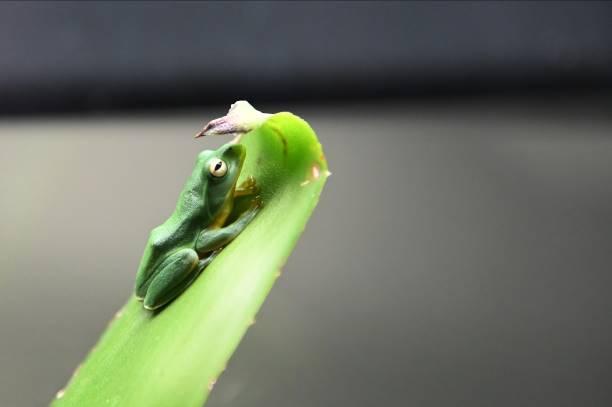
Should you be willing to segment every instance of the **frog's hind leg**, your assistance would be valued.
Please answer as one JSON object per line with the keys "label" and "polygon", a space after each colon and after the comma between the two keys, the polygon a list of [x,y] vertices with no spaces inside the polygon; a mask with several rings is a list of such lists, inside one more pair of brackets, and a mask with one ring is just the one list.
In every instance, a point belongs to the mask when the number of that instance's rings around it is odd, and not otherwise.
{"label": "frog's hind leg", "polygon": [[155,279],[161,270],[165,269],[167,266],[175,261],[174,255],[171,255],[162,260],[161,263],[155,267],[153,271],[147,275],[139,273],[136,280],[136,284],[135,295],[137,300],[142,302],[146,295],[148,289],[151,284]]}
{"label": "frog's hind leg", "polygon": [[186,287],[190,285],[202,269],[199,265],[200,261],[196,252],[191,249],[182,249],[175,253],[170,257],[170,261],[166,262],[149,284],[144,300],[144,307],[150,310],[154,310],[167,304],[179,295]]}

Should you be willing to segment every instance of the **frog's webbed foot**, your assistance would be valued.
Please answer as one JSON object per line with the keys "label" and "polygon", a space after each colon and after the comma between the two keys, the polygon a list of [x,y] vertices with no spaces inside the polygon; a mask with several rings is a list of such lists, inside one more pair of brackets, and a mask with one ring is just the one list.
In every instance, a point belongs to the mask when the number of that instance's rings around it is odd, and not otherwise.
{"label": "frog's webbed foot", "polygon": [[259,188],[254,177],[250,174],[241,184],[237,186],[234,193],[234,197],[238,197],[252,195],[259,193]]}
{"label": "frog's webbed foot", "polygon": [[207,230],[203,230],[196,241],[195,248],[196,251],[201,257],[207,253],[219,250],[223,248],[239,235],[255,217],[259,211],[262,205],[261,197],[256,196],[251,207],[244,212],[232,223],[224,227]]}
{"label": "frog's webbed foot", "polygon": [[255,215],[263,206],[263,200],[261,196],[262,195],[256,194],[258,195],[255,195],[251,203],[250,209],[246,212],[250,211],[254,213]]}

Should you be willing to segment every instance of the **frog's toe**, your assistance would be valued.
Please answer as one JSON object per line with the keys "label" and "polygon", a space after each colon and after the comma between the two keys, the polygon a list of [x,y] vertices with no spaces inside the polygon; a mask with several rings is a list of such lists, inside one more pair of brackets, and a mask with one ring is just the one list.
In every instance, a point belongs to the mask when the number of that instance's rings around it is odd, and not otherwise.
{"label": "frog's toe", "polygon": [[143,306],[146,310],[153,311],[161,307],[166,304],[154,304],[145,302],[143,305]]}
{"label": "frog's toe", "polygon": [[147,291],[152,279],[150,278],[145,281],[138,281],[134,290],[134,294],[137,300],[141,301],[145,298]]}
{"label": "frog's toe", "polygon": [[263,198],[260,196],[262,195],[256,195],[253,200],[252,203],[252,207],[255,209],[260,209],[262,206],[263,208]]}
{"label": "frog's toe", "polygon": [[255,188],[257,185],[255,178],[253,175],[249,175],[243,183],[243,186],[246,188]]}

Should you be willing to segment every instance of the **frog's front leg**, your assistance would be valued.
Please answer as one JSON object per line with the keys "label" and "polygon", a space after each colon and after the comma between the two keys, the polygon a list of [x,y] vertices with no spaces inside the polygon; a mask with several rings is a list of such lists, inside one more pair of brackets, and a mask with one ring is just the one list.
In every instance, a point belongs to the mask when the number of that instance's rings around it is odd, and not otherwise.
{"label": "frog's front leg", "polygon": [[198,254],[202,256],[208,253],[224,247],[232,241],[237,235],[241,233],[257,214],[260,208],[259,204],[246,211],[235,221],[231,224],[222,228],[209,229],[202,231],[196,241],[195,248]]}
{"label": "frog's front leg", "polygon": [[253,195],[259,192],[259,188],[257,186],[255,178],[252,176],[248,176],[241,184],[236,187],[234,193],[234,197],[238,197],[250,195]]}
{"label": "frog's front leg", "polygon": [[161,269],[155,273],[154,277],[149,284],[144,297],[144,308],[151,310],[156,309],[168,303],[179,295],[186,287],[190,285],[204,267],[200,264],[201,262],[196,252],[192,249],[181,249],[171,255],[160,265]]}

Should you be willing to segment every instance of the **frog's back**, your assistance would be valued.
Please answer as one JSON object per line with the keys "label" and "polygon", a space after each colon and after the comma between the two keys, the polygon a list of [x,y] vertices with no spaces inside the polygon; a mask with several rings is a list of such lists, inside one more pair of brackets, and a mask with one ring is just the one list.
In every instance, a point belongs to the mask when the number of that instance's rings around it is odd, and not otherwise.
{"label": "frog's back", "polygon": [[150,234],[148,245],[151,255],[151,262],[156,263],[160,259],[180,248],[194,247],[198,233],[210,223],[210,215],[208,211],[205,192],[206,177],[202,177],[206,163],[212,152],[207,150],[199,154],[193,172],[186,182],[181,193],[175,209],[171,216],[162,224],[153,229]]}
{"label": "frog's back", "polygon": [[164,223],[158,226],[151,231],[149,241],[149,245],[157,251],[161,252],[172,251],[180,247],[193,247],[197,236],[198,229],[195,224],[188,219],[183,219],[177,220],[170,218]]}

